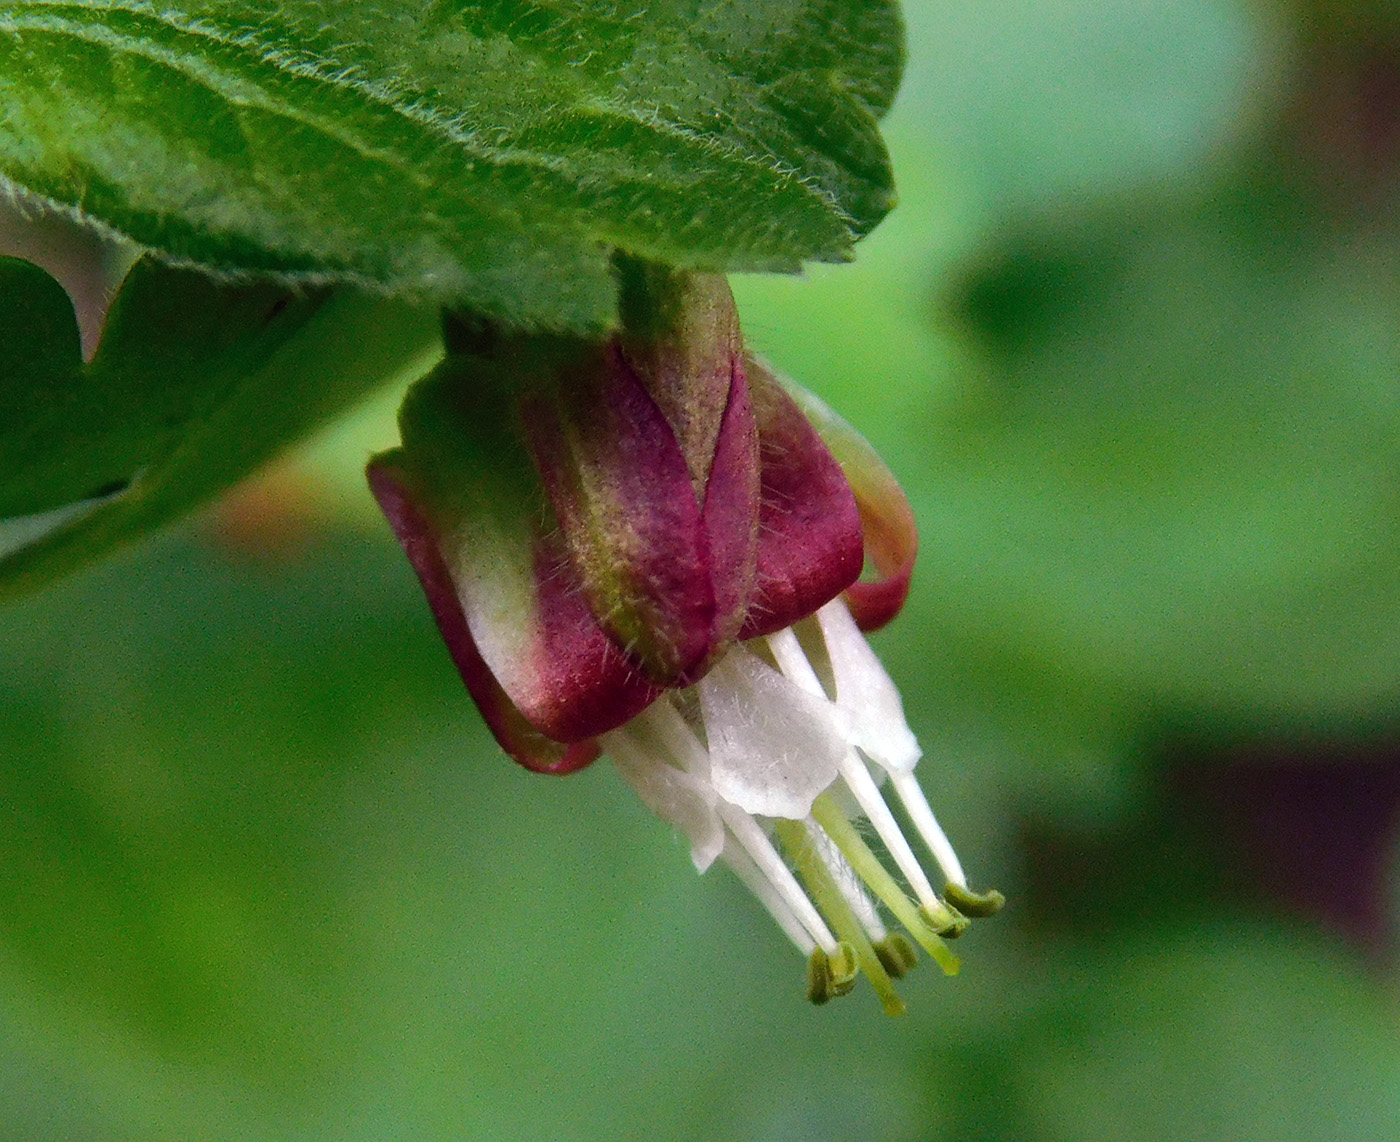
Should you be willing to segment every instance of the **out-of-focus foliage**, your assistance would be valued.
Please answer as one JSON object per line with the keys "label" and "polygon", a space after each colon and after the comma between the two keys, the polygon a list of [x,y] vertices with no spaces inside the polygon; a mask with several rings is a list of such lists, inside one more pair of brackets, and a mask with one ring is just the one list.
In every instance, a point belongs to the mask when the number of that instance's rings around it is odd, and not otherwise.
{"label": "out-of-focus foliage", "polygon": [[[1209,0],[1146,4],[1022,0],[990,11],[932,2],[911,9],[913,73],[890,123],[904,203],[850,266],[800,281],[748,279],[738,289],[750,338],[860,424],[904,479],[923,527],[923,559],[910,610],[880,641],[928,754],[919,771],[969,866],[1010,893],[1008,911],[967,938],[958,979],[921,969],[908,981],[909,1017],[886,1021],[861,993],[817,1011],[801,1003],[800,963],[722,873],[696,880],[683,851],[602,766],[559,782],[517,772],[488,744],[383,527],[339,506],[303,548],[267,553],[307,471],[246,492],[195,531],[153,544],[0,614],[0,1138],[212,1138],[779,1139],[1389,1139],[1400,1111],[1400,1022],[1383,953],[1389,861],[1400,684],[1400,497],[1392,185],[1383,130],[1359,130],[1347,107],[1399,125],[1356,60],[1387,74],[1387,30],[1313,8],[1305,37],[1298,9]],[[1363,953],[1345,939],[1360,883],[1381,931]],[[314,471],[357,470],[372,440],[320,448]],[[1310,740],[1360,738],[1343,773]],[[1226,746],[1244,740],[1259,758],[1245,786]],[[1313,893],[1272,894],[1291,873]]]}

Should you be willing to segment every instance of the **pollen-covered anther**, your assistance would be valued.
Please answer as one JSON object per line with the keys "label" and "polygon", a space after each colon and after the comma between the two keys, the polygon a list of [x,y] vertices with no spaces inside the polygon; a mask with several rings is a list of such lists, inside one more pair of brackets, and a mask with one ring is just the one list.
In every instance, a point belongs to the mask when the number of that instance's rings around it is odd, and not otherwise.
{"label": "pollen-covered anther", "polygon": [[971,919],[966,915],[944,903],[936,903],[932,905],[920,905],[919,912],[920,916],[936,934],[945,939],[958,939],[971,927]]}
{"label": "pollen-covered anther", "polygon": [[834,998],[846,995],[854,988],[859,972],[855,951],[847,944],[841,943],[835,956],[828,955],[825,951],[819,948],[814,949],[809,957],[807,969],[807,997],[815,1005],[822,1005]]}
{"label": "pollen-covered anther", "polygon": [[891,933],[873,945],[876,954],[888,974],[894,979],[902,978],[917,965],[917,953],[912,942],[901,933]]}

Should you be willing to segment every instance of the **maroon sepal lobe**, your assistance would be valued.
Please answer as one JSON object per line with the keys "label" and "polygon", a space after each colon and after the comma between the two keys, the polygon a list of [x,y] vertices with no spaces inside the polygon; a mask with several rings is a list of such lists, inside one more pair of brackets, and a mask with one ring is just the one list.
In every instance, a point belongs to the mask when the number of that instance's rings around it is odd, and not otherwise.
{"label": "maroon sepal lobe", "polygon": [[837,461],[795,401],[765,367],[751,358],[747,362],[750,394],[758,426],[760,466],[759,535],[756,584],[740,638],[746,639],[780,630],[811,614],[854,582],[861,570],[864,558],[860,515],[854,495]]}
{"label": "maroon sepal lobe", "polygon": [[848,470],[862,525],[866,558],[875,570],[877,578],[857,580],[846,589],[847,605],[860,628],[868,632],[881,628],[898,615],[908,597],[918,546],[917,527],[911,507],[897,483],[875,490]]}
{"label": "maroon sepal lobe", "polygon": [[642,344],[633,329],[590,352],[553,382],[537,388],[521,403],[528,444],[562,534],[564,548],[597,620],[636,668],[660,686],[686,685],[698,679],[740,630],[754,579],[759,523],[759,469],[757,432],[746,386],[727,284],[706,275],[675,275],[667,280],[668,298],[683,316],[692,295],[706,320],[672,318],[670,304],[651,318],[655,340]]}
{"label": "maroon sepal lobe", "polygon": [[756,421],[742,358],[736,356],[732,361],[728,395],[708,477],[700,525],[711,556],[715,614],[711,627],[709,658],[701,664],[706,668],[741,632],[755,587],[762,529],[760,446]]}
{"label": "maroon sepal lobe", "polygon": [[614,345],[609,346],[574,377],[523,403],[522,412],[530,448],[561,530],[568,561],[577,571],[591,608],[619,646],[644,672],[664,684],[689,674],[706,656],[715,615],[710,554],[690,476],[666,419]]}
{"label": "maroon sepal lobe", "polygon": [[[521,765],[541,774],[568,774],[584,767],[600,756],[598,744],[585,733],[553,740],[533,724],[511,700],[483,660],[468,625],[438,541],[425,516],[414,505],[405,475],[379,458],[367,469],[370,487],[423,586],[431,610],[451,656],[480,712],[502,748]],[[638,703],[636,713],[652,700],[650,696]],[[617,725],[633,715],[618,718]]]}
{"label": "maroon sepal lobe", "polygon": [[[918,547],[917,525],[912,510],[896,477],[865,438],[817,397],[788,381],[788,391],[836,459],[858,507],[866,567],[874,576],[851,583],[846,589],[847,604],[861,630],[874,630],[886,624],[898,614],[907,599]],[[777,385],[782,385],[760,361],[750,360],[750,374],[762,372]]]}
{"label": "maroon sepal lobe", "polygon": [[567,743],[593,737],[624,725],[659,697],[663,689],[642,675],[598,622],[556,533],[541,536],[536,548],[534,570],[538,624],[531,650],[530,671],[534,684],[511,695],[528,722],[548,737]]}

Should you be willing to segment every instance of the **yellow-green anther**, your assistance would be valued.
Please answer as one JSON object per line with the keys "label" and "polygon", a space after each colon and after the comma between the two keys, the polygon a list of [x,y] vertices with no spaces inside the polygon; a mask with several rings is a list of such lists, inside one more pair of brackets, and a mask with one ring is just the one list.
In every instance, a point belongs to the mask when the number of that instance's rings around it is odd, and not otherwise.
{"label": "yellow-green anther", "polygon": [[833,799],[827,794],[821,794],[813,804],[813,817],[836,845],[860,878],[893,913],[947,975],[957,975],[961,962],[942,942],[937,926],[928,919],[923,908],[915,906],[875,855]]}
{"label": "yellow-green anther", "polygon": [[932,930],[945,939],[958,939],[971,927],[971,921],[957,910],[947,905],[941,903],[935,906],[919,905],[919,913]]}
{"label": "yellow-green anther", "polygon": [[917,954],[911,941],[900,933],[890,933],[882,940],[876,942],[872,945],[877,956],[889,975],[894,979],[900,979],[917,965]]}
{"label": "yellow-green anther", "polygon": [[807,997],[813,1005],[825,1005],[833,995],[829,956],[818,946],[810,954],[807,967]]}
{"label": "yellow-green anther", "polygon": [[1005,898],[1002,893],[994,889],[979,893],[950,882],[945,889],[945,896],[951,905],[967,917],[982,918],[991,916],[998,912],[1005,904]]}
{"label": "yellow-green anther", "polygon": [[838,943],[838,949],[835,956],[830,956],[818,946],[809,957],[807,971],[807,993],[809,1001],[816,1005],[823,1005],[833,998],[847,995],[853,988],[859,972],[859,964],[855,950],[847,942]]}
{"label": "yellow-green anther", "polygon": [[778,837],[789,857],[794,862],[822,911],[830,921],[839,939],[853,948],[860,967],[866,974],[880,999],[885,1013],[892,1016],[904,1014],[906,1007],[895,990],[893,983],[841,891],[816,853],[802,823],[787,819],[780,819],[774,822]]}
{"label": "yellow-green anther", "polygon": [[832,993],[838,996],[848,994],[853,988],[859,973],[859,963],[855,949],[848,943],[843,941],[838,944],[838,952],[836,957],[827,959]]}

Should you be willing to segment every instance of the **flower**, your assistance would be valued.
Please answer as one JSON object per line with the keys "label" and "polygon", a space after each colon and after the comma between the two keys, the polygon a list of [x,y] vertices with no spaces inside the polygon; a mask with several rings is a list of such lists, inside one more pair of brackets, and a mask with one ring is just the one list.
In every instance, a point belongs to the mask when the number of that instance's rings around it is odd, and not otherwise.
{"label": "flower", "polygon": [[[911,511],[896,481],[864,440],[811,395],[783,382],[744,349],[730,290],[724,278],[623,261],[622,331],[607,339],[508,333],[458,317],[445,322],[448,356],[410,392],[400,416],[402,446],[370,461],[369,483],[419,576],[455,664],[499,744],[526,768],[553,775],[576,771],[605,753],[647,806],[687,834],[699,871],[722,859],[747,884],[809,961],[808,994],[818,1004],[850,990],[860,970],[871,979],[891,1013],[904,1009],[890,981],[912,967],[917,942],[951,974],[958,964],[942,940],[1000,906],[1000,895],[973,893],[912,772],[920,755],[892,682],[860,633],[892,619],[907,595],[917,541]],[[946,882],[941,899],[884,798],[879,784],[887,781]],[[867,818],[908,889],[882,864],[852,821]],[[909,935],[887,932],[874,899],[895,915]],[[858,579],[868,558],[879,577]]]}

